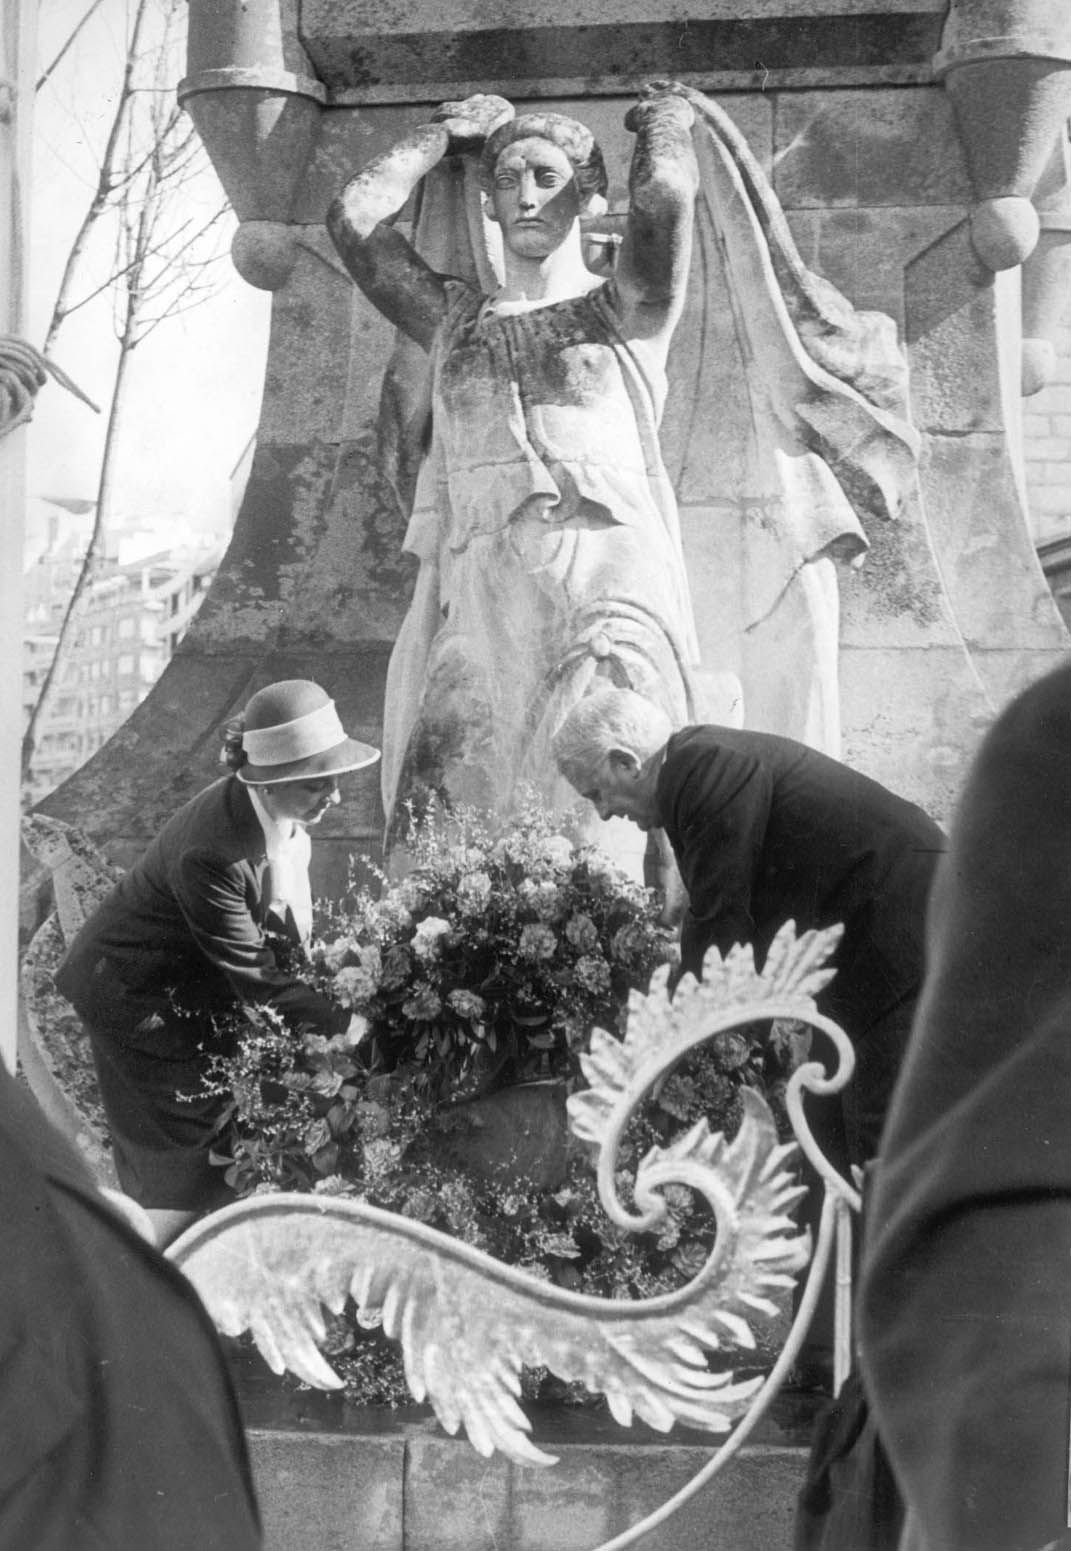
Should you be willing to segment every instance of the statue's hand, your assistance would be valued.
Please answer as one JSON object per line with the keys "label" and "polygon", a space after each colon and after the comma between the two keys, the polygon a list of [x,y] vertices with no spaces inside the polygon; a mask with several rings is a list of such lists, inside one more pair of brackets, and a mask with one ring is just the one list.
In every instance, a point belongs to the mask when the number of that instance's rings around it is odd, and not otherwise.
{"label": "statue's hand", "polygon": [[[685,126],[692,123],[694,115],[690,100],[694,95],[693,89],[675,81],[667,80],[656,80],[645,83],[640,89],[639,100],[628,112],[625,119],[625,127],[635,133],[652,114],[664,115],[669,109]],[[670,109],[670,104],[679,105],[674,109]]]}
{"label": "statue's hand", "polygon": [[449,154],[479,151],[493,130],[514,116],[513,106],[505,99],[493,94],[475,94],[464,100],[445,102],[432,115],[432,121],[444,127],[449,135]]}

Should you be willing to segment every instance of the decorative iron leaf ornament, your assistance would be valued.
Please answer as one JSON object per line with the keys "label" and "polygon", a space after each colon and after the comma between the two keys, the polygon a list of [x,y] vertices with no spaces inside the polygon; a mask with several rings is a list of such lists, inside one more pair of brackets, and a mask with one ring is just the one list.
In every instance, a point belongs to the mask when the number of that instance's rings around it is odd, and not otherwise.
{"label": "decorative iron leaf ornament", "polygon": [[288,1370],[317,1388],[339,1388],[342,1383],[316,1346],[325,1334],[324,1308],[337,1313],[352,1296],[364,1324],[378,1324],[402,1346],[408,1383],[416,1400],[428,1399],[448,1433],[463,1427],[477,1451],[537,1465],[555,1462],[529,1440],[530,1424],[519,1404],[521,1367],[542,1365],[605,1396],[615,1420],[627,1425],[635,1415],[662,1432],[677,1422],[722,1434],[749,1408],[763,1380],[734,1383],[730,1371],[710,1372],[705,1355],[729,1344],[752,1347],[752,1318],[777,1312],[770,1294],[789,1285],[808,1259],[809,1245],[790,1215],[802,1192],[789,1165],[794,1146],[780,1143],[767,1105],[757,1093],[745,1089],[743,1123],[731,1142],[701,1122],[665,1148],[652,1148],[637,1170],[634,1191],[639,1216],[624,1211],[613,1190],[614,1159],[622,1128],[639,1099],[696,1044],[737,1023],[778,1016],[818,1019],[813,998],[833,973],[824,967],[840,929],[797,937],[790,923],[777,937],[760,976],[748,949],[708,954],[701,982],[685,976],[671,1002],[662,972],[646,996],[633,995],[623,1042],[598,1030],[584,1068],[592,1089],[569,1099],[573,1130],[599,1147],[600,1190],[606,1210],[628,1227],[649,1227],[666,1211],[659,1191],[672,1182],[702,1192],[715,1216],[718,1235],[708,1259],[693,1280],[671,1293],[641,1301],[606,1300],[561,1289],[418,1222],[346,1198],[287,1193],[254,1197],[225,1208],[189,1228],[167,1251],[197,1288],[221,1332],[233,1336],[249,1330],[273,1372]]}
{"label": "decorative iron leaf ornament", "polygon": [[[836,1080],[838,1088],[851,1072],[852,1053],[839,1031],[818,1014],[815,998],[836,972],[826,964],[843,934],[841,925],[796,936],[794,922],[784,923],[770,946],[762,973],[756,970],[751,945],[735,945],[723,959],[716,947],[707,951],[700,980],[688,973],[682,977],[671,1000],[668,991],[669,966],[656,970],[647,993],[631,992],[626,1036],[622,1042],[598,1028],[580,1062],[590,1089],[571,1096],[567,1103],[573,1133],[599,1147],[598,1173],[600,1196],[605,1210],[618,1225],[637,1232],[656,1228],[667,1211],[662,1197],[646,1189],[648,1159],[640,1163],[633,1191],[641,1213],[632,1215],[619,1202],[614,1183],[619,1142],[629,1118],[646,1093],[689,1052],[711,1038],[742,1023],[775,1018],[794,1018],[828,1030],[847,1068]],[[811,1068],[811,1091],[822,1091],[825,1084],[817,1081]]]}

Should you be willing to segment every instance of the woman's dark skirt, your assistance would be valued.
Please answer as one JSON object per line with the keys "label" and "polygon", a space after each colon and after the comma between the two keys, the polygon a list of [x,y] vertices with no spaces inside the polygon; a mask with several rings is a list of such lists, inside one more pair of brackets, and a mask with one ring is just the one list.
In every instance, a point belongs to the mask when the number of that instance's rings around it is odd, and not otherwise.
{"label": "woman's dark skirt", "polygon": [[214,1014],[233,1012],[238,1004],[218,1009],[182,1009],[171,994],[134,989],[124,983],[106,958],[97,958],[86,981],[75,988],[62,987],[81,1017],[91,1041],[102,1101],[111,1135],[116,1171],[121,1188],[143,1207],[207,1212],[236,1199],[225,1181],[223,1168],[210,1162],[210,1152],[222,1145],[221,1131],[231,1106],[230,1095],[206,1092],[203,1081],[210,1071],[212,1055],[225,1052],[230,1042],[219,1030]]}

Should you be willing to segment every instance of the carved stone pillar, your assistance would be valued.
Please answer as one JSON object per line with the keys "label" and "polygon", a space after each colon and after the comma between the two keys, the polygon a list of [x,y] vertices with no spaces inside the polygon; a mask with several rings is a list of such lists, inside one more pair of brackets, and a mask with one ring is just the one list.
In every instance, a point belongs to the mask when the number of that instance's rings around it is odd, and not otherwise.
{"label": "carved stone pillar", "polygon": [[971,241],[981,261],[993,271],[1021,265],[1036,246],[1041,224],[1031,199],[1057,139],[1071,113],[1071,9],[1064,0],[952,0],[934,69],[952,98],[977,200],[971,214]]}
{"label": "carved stone pillar", "polygon": [[1060,133],[1033,200],[1039,216],[1040,228],[1037,245],[1022,266],[1022,395],[1034,395],[1050,382],[1056,363],[1056,341],[1061,321],[1071,304],[1071,158],[1067,134]]}
{"label": "carved stone pillar", "polygon": [[190,7],[188,50],[189,74],[178,85],[178,97],[194,122],[240,222],[231,253],[241,276],[257,288],[275,291],[291,276],[296,256],[289,220],[295,192],[316,140],[326,89],[315,77],[297,33],[297,0],[217,0],[217,4]]}

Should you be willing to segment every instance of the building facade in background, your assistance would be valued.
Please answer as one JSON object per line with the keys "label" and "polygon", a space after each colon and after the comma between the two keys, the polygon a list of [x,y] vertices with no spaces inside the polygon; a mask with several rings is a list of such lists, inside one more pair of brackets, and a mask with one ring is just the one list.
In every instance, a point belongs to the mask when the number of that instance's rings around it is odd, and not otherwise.
{"label": "building facade in background", "polygon": [[[157,680],[199,608],[222,555],[223,542],[214,540],[169,551],[162,550],[129,560],[106,559],[83,595],[39,725],[30,780],[24,784],[23,802],[30,807],[80,767],[127,718]],[[60,623],[80,565],[80,547],[70,539],[50,546],[24,574],[23,725],[37,699],[56,650]]]}

